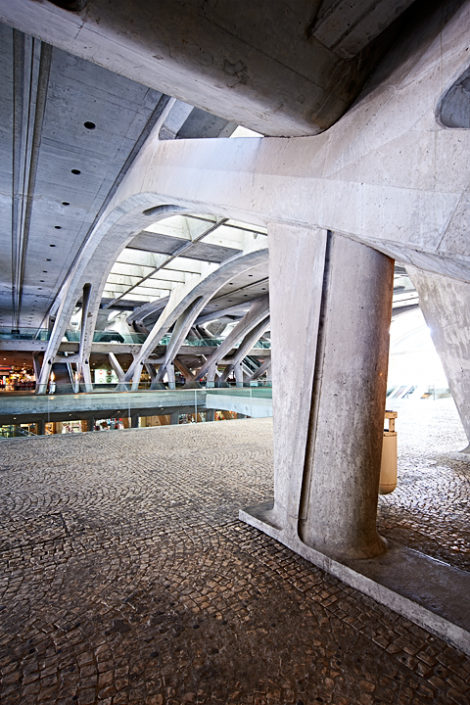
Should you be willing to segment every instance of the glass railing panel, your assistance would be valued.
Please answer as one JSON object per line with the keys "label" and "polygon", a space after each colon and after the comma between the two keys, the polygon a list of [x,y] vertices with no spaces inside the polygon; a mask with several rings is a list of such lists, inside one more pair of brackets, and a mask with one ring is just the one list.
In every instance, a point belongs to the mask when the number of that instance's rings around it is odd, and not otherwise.
{"label": "glass railing panel", "polygon": [[266,387],[231,387],[216,389],[194,388],[184,388],[156,390],[142,389],[136,392],[126,391],[117,391],[115,385],[102,385],[103,389],[98,392],[73,392],[64,385],[57,385],[53,393],[41,396],[29,394],[4,394],[2,407],[3,415],[0,425],[0,438],[7,438],[91,431],[116,430],[226,420],[249,417],[272,416],[271,390]]}
{"label": "glass railing panel", "polygon": [[[0,328],[0,340],[34,340],[49,341],[52,332],[46,328],[27,328],[23,327],[14,329],[10,328]],[[100,331],[96,330],[93,335],[93,342],[132,344],[143,344],[147,336],[142,333],[122,333],[118,331],[106,330]],[[190,337],[185,339],[184,346],[201,347],[217,347],[224,342],[224,338],[194,338]],[[63,342],[79,342],[81,333],[80,329],[69,329],[64,332]],[[254,345],[254,349],[270,349],[271,345],[270,341],[259,341]],[[167,346],[171,340],[171,334],[167,334],[159,341],[159,345]],[[233,345],[233,348],[238,348],[240,343],[238,342]]]}
{"label": "glass railing panel", "polygon": [[49,333],[48,329],[44,329],[31,327],[9,328],[2,327],[0,330],[0,340],[31,340],[38,339],[43,340],[48,338]]}

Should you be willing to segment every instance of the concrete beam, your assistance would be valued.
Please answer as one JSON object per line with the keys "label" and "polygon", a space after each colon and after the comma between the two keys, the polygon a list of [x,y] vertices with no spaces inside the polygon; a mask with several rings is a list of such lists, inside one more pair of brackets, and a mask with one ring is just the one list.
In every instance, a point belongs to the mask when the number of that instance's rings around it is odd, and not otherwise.
{"label": "concrete beam", "polygon": [[[382,0],[379,11],[367,13],[377,2],[363,0],[355,14],[369,14],[369,21],[361,23],[340,5],[312,28],[312,18],[321,3],[303,0],[287,5],[276,0],[245,5],[243,14],[236,3],[208,4],[202,0],[161,0],[158,5],[141,0],[116,0],[111,5],[105,0],[92,0],[82,12],[69,12],[49,3],[38,3],[31,0],[0,0],[0,20],[55,46],[231,121],[269,135],[300,135],[313,134],[330,126],[349,106],[387,44],[383,41],[361,53],[361,48],[369,45],[372,38],[391,22],[407,3]],[[352,32],[352,42],[345,41]],[[331,47],[326,46],[331,36]]]}
{"label": "concrete beam", "polygon": [[[465,3],[449,18],[452,8],[446,4],[438,7],[421,32],[420,43],[412,33],[398,45],[370,85],[370,90],[355,107],[325,133],[307,138],[176,141],[146,145],[108,212],[110,218],[114,208],[121,208],[138,193],[145,194],[150,204],[154,193],[154,203],[172,203],[198,211],[224,215],[255,223],[273,222],[300,227],[321,227],[345,234],[407,264],[457,278],[470,280],[470,254],[464,228],[470,205],[470,131],[445,129],[436,121],[435,109],[441,95],[467,67],[467,27],[470,21],[470,3]],[[406,64],[397,66],[399,53],[409,58]]]}

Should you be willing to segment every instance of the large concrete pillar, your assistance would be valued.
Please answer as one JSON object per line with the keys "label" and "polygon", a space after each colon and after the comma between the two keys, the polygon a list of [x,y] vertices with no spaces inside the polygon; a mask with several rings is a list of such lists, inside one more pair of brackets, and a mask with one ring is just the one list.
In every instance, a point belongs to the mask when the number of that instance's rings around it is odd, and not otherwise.
{"label": "large concrete pillar", "polygon": [[393,284],[393,261],[375,250],[336,235],[330,238],[326,256],[322,308],[315,361],[314,384],[300,522],[300,535],[306,543],[327,554],[345,558],[369,557],[384,552],[383,541],[376,531],[376,516],[383,435]]}
{"label": "large concrete pillar", "polygon": [[[274,509],[251,510],[258,528],[264,522],[268,533],[295,548],[296,542],[306,544],[325,554],[341,559],[371,557],[382,552],[385,546],[375,530],[385,402],[393,279],[393,261],[372,249],[346,238],[326,232],[275,226],[269,230],[270,278],[277,283],[270,290],[274,431]],[[249,514],[241,516],[250,521]]]}
{"label": "large concrete pillar", "polygon": [[[421,309],[431,333],[433,341],[442,363],[452,395],[461,419],[467,438],[470,443],[470,284],[439,275],[420,271],[411,267],[406,268],[418,292]],[[464,451],[470,453],[470,444]]]}

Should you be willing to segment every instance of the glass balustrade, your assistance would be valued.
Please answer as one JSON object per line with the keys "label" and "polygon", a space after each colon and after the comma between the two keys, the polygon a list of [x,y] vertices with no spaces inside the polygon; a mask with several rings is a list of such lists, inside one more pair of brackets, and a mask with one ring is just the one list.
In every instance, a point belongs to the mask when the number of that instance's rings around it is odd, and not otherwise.
{"label": "glass balustrade", "polygon": [[[14,340],[23,341],[30,340],[49,341],[52,332],[46,328],[23,328],[0,328],[0,341],[5,340]],[[145,342],[147,336],[142,333],[122,333],[118,331],[108,330],[100,331],[96,330],[93,335],[93,343],[101,343],[141,344]],[[193,347],[217,347],[224,342],[224,338],[199,338],[189,337],[184,340],[183,345]],[[74,342],[78,343],[80,340],[80,330],[66,330],[63,337],[62,342]],[[254,345],[254,349],[270,349],[271,345],[270,341],[264,340],[260,340]],[[167,334],[161,339],[158,344],[167,346],[171,340],[171,334]],[[238,348],[241,342],[237,342],[231,347]]]}
{"label": "glass balustrade", "polygon": [[35,435],[45,435],[91,431],[98,432],[131,428],[145,428],[158,426],[228,420],[249,417],[268,417],[272,415],[272,391],[266,382],[258,386],[211,388],[184,388],[158,390],[140,389],[136,392],[116,389],[116,385],[102,385],[102,389],[92,392],[72,392],[70,385],[55,385],[51,393],[41,396],[26,394],[3,394],[0,416],[0,439],[11,438],[28,438]]}

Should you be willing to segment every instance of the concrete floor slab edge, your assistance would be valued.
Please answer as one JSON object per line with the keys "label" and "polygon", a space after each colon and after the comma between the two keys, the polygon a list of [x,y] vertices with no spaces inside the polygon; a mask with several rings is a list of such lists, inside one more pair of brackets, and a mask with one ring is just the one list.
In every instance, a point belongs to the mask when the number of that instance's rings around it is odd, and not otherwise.
{"label": "concrete floor slab edge", "polygon": [[[263,516],[269,508],[267,502],[260,505],[239,510],[239,519],[245,523],[261,531],[293,551],[319,568],[332,575],[351,587],[359,591],[404,617],[470,656],[470,631],[452,622],[427,608],[422,604],[392,589],[343,563],[339,562],[328,556],[319,552],[303,543],[300,539],[285,535],[283,531],[267,521]],[[394,544],[395,548],[407,551],[412,550]],[[423,554],[416,553],[423,558],[433,560]],[[462,611],[466,612],[463,605]]]}

